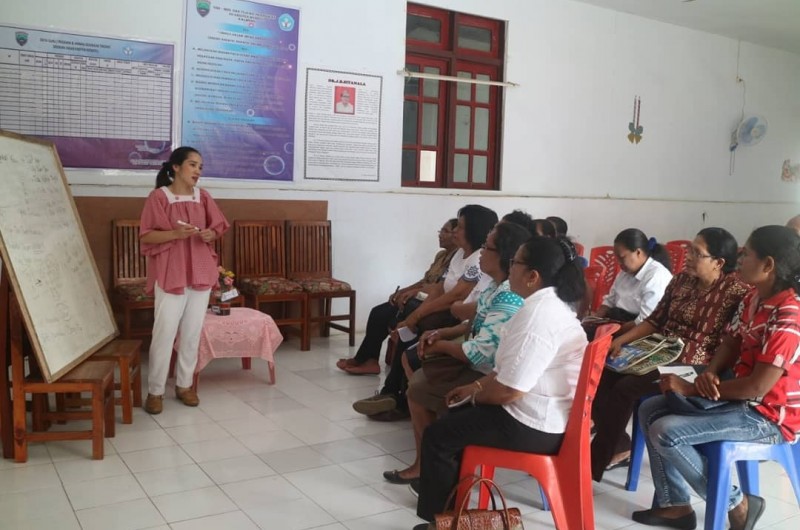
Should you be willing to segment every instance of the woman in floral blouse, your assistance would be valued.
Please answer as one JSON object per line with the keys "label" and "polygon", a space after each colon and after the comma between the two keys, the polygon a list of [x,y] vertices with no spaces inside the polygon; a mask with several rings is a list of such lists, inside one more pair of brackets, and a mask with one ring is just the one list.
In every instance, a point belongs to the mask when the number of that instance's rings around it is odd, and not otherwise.
{"label": "woman in floral blouse", "polygon": [[[649,317],[613,342],[609,353],[611,357],[618,355],[622,346],[653,333],[682,338],[685,345],[677,364],[707,365],[720,342],[723,331],[749,288],[735,273],[738,248],[735,238],[723,228],[706,228],[699,232],[687,254],[687,270],[675,276],[668,286],[659,304]],[[605,369],[599,385],[593,406],[592,417],[597,431],[592,443],[592,476],[595,481],[600,481],[606,469],[627,463],[630,450],[630,440],[625,429],[638,399],[658,391],[654,383],[660,378],[657,369],[641,376],[625,375]]]}

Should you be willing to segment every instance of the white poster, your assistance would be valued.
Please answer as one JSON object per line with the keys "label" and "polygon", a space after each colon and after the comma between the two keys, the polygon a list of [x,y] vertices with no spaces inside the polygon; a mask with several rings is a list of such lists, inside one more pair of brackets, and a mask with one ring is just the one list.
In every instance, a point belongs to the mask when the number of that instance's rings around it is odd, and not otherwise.
{"label": "white poster", "polygon": [[380,165],[380,125],[382,90],[382,76],[371,75],[307,68],[305,111],[305,179],[314,180],[378,181]]}

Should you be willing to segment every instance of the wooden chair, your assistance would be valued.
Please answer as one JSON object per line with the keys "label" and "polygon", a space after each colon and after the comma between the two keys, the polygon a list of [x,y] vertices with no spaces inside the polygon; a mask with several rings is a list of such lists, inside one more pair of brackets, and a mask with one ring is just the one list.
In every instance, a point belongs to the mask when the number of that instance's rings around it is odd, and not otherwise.
{"label": "wooden chair", "polygon": [[115,340],[105,346],[89,357],[88,361],[113,361],[117,365],[120,375],[119,382],[114,382],[114,389],[120,391],[120,397],[115,399],[115,404],[120,405],[122,410],[123,424],[131,424],[133,420],[133,407],[142,407],[141,340]]}
{"label": "wooden chair", "polygon": [[112,260],[113,284],[110,297],[114,312],[120,316],[121,337],[125,339],[150,337],[152,326],[134,327],[134,315],[145,312],[152,312],[154,305],[154,298],[145,293],[147,273],[146,257],[140,254],[139,235],[140,220],[112,220]]}
{"label": "wooden chair", "polygon": [[[11,305],[10,338],[12,368],[14,457],[16,462],[26,462],[28,457],[27,449],[29,441],[92,440],[92,458],[98,460],[104,457],[104,437],[113,437],[115,433],[114,408],[114,375],[115,363],[111,361],[84,362],[68,372],[56,381],[49,383],[38,377],[38,368],[32,356],[30,363],[31,374],[26,378],[23,345],[22,318],[15,302]],[[78,419],[92,419],[92,430],[43,432],[50,420],[60,421]],[[66,411],[62,401],[66,394],[90,392],[90,410]],[[27,429],[26,394],[32,394],[32,432]],[[48,410],[47,393],[56,393],[57,404],[62,404],[54,413]]]}
{"label": "wooden chair", "polygon": [[[310,338],[308,328],[308,299],[301,285],[288,279],[286,273],[286,242],[284,221],[251,221],[235,220],[234,225],[234,269],[238,279],[237,284],[240,292],[244,295],[247,306],[260,311],[262,305],[268,303],[281,303],[280,315],[271,315],[278,326],[296,326],[301,338],[301,351],[310,350]],[[287,311],[287,303],[299,303],[299,315],[293,315]]]}
{"label": "wooden chair", "polygon": [[[287,261],[287,272],[290,279],[299,283],[307,295],[309,302],[314,299],[319,300],[319,316],[313,317],[307,312],[307,326],[314,322],[321,323],[321,336],[328,337],[331,328],[349,333],[349,346],[355,346],[355,292],[348,283],[332,278],[331,221],[287,221],[288,256]],[[349,310],[347,314],[332,315],[332,302],[334,298],[349,298]],[[347,326],[333,322],[343,320],[349,321]]]}
{"label": "wooden chair", "polygon": [[664,246],[669,255],[671,264],[671,271],[673,274],[677,274],[681,272],[685,269],[686,247],[676,242],[667,242]]}

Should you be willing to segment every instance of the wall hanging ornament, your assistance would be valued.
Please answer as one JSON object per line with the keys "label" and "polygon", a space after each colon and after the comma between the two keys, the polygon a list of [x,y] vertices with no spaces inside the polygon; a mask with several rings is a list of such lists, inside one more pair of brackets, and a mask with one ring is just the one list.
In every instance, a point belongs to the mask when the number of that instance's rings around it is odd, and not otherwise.
{"label": "wall hanging ornament", "polygon": [[633,121],[629,122],[629,133],[627,136],[629,142],[637,144],[641,141],[643,132],[643,127],[639,124],[641,100],[639,96],[634,96],[633,113]]}
{"label": "wall hanging ornament", "polygon": [[785,159],[782,166],[781,180],[785,182],[797,182],[800,177],[800,163],[792,164],[790,159]]}

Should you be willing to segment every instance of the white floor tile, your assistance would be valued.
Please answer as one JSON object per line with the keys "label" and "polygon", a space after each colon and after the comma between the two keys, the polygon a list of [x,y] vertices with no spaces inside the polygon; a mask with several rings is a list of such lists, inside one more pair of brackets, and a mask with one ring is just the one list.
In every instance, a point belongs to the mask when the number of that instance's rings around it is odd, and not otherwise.
{"label": "white floor tile", "polygon": [[[175,523],[171,525],[172,530],[259,530],[259,528],[243,511],[236,511]],[[276,526],[273,528],[280,528]]]}
{"label": "white floor tile", "polygon": [[164,495],[151,498],[161,514],[170,523],[228,512],[236,511],[237,507],[217,486],[202,489]]}
{"label": "white floor tile", "polygon": [[131,474],[89,481],[64,484],[67,494],[74,509],[78,510],[108,505],[146,497],[145,493]]}
{"label": "white floor tile", "polygon": [[348,521],[344,522],[349,530],[371,530],[377,528],[384,530],[409,530],[418,524],[426,522],[406,510],[401,509]]}
{"label": "white floor tile", "polygon": [[64,490],[60,485],[53,484],[50,488],[0,495],[0,528],[18,528],[26,521],[37,518],[42,518],[64,516],[71,516],[73,512],[72,507]]}
{"label": "white floor tile", "polygon": [[63,483],[79,482],[129,474],[129,469],[118,455],[113,454],[111,455],[106,455],[103,460],[95,460],[85,459],[61,461],[54,464],[59,475]]}
{"label": "white floor tile", "polygon": [[[53,462],[57,462],[69,460],[87,460],[92,458],[92,446],[91,441],[83,440],[75,440],[71,441],[55,441],[46,443],[46,448]],[[116,455],[116,450],[111,442],[107,437],[104,441],[104,456]],[[118,429],[122,424],[117,424]],[[117,431],[118,436],[121,431]]]}
{"label": "white floor tile", "polygon": [[314,450],[322,454],[334,462],[339,463],[362,459],[386,454],[384,450],[374,445],[357,438],[353,438],[344,440],[314,445]]}
{"label": "white floor tile", "polygon": [[30,466],[26,465],[0,470],[0,495],[18,492],[49,488],[61,483],[53,464],[41,464]]}
{"label": "white floor tile", "polygon": [[237,482],[255,478],[276,475],[276,470],[266,464],[258,457],[254,455],[244,455],[235,458],[205,462],[199,465],[205,472],[215,483],[220,485],[232,482]]}
{"label": "white floor tile", "polygon": [[[6,469],[26,467],[51,463],[52,459],[45,443],[34,443],[28,445],[28,460],[24,463],[17,463],[12,459],[6,459],[0,458],[0,470]],[[88,455],[91,455],[91,441],[81,441],[89,448]],[[112,448],[112,453],[114,452]]]}
{"label": "white floor tile", "polygon": [[249,434],[238,436],[237,439],[252,452],[257,454],[266,453],[304,446],[304,442],[287,431],[281,430],[262,433]]}
{"label": "white floor tile", "polygon": [[279,476],[273,476],[226,484],[220,487],[241,509],[255,508],[266,505],[273,505],[304,498],[303,493],[284,478]]}
{"label": "white floor tile", "polygon": [[185,406],[176,399],[172,400],[165,399],[165,405],[162,413],[153,416],[153,418],[162,428],[177,427],[175,426],[208,423],[213,421],[203,410],[198,407],[189,407]]}
{"label": "white floor tile", "polygon": [[399,507],[372,488],[365,486],[359,488],[347,489],[330,489],[309,494],[310,498],[338,520],[344,521],[395,510]]}
{"label": "white floor tile", "polygon": [[122,453],[175,445],[175,441],[163,430],[159,429],[155,430],[137,431],[117,434],[111,441],[117,452]]}
{"label": "white floor tile", "polygon": [[155,469],[159,469],[179,466],[193,463],[193,461],[180,446],[175,445],[171,446],[126,453],[122,453],[120,456],[132,472],[136,473]]}
{"label": "white floor tile", "polygon": [[312,501],[304,498],[283,503],[246,509],[247,514],[263,529],[278,528],[286,530],[297,530],[313,528],[335,522],[332,516]]}
{"label": "white floor tile", "polygon": [[286,430],[307,444],[317,444],[353,438],[353,433],[326,420],[322,420],[312,424],[302,424],[294,426],[288,426]]}
{"label": "white floor tile", "polygon": [[384,471],[401,470],[407,466],[404,463],[391,455],[382,455],[375,457],[362,459],[340,464],[341,467],[367,484],[381,483],[385,481],[383,474]]}
{"label": "white floor tile", "polygon": [[332,464],[333,462],[321,454],[310,447],[305,446],[289,449],[261,454],[257,455],[272,468],[279,473],[286,473],[326,466]]}
{"label": "white floor tile", "polygon": [[144,529],[162,525],[165,521],[158,511],[149,499],[138,499],[138,500],[123,502],[116,504],[81,510],[76,513],[83,530],[133,530]]}
{"label": "white floor tile", "polygon": [[232,437],[228,438],[183,444],[182,447],[191,457],[195,462],[200,463],[231,458],[249,454],[250,452],[247,448]]}
{"label": "white floor tile", "polygon": [[408,430],[382,433],[375,435],[364,436],[362,439],[384,450],[384,452],[392,454],[393,453],[415,449],[415,442],[413,432],[409,428]]}
{"label": "white floor tile", "polygon": [[167,428],[164,430],[179,444],[183,444],[195,442],[226,438],[231,435],[225,429],[214,423],[199,423]]}
{"label": "white floor tile", "polygon": [[337,465],[323,467],[284,474],[284,477],[288,480],[305,494],[313,498],[313,495],[321,495],[329,491],[335,491],[355,488],[363,486],[364,482]]}
{"label": "white floor tile", "polygon": [[55,529],[62,530],[81,530],[81,527],[74,512],[71,511],[60,514],[56,514],[38,517],[38,516],[15,523],[11,526],[7,526],[5,521],[0,520],[0,530],[51,530]]}
{"label": "white floor tile", "polygon": [[280,426],[273,421],[265,417],[258,412],[254,412],[256,416],[248,416],[241,418],[228,419],[218,422],[219,425],[233,436],[238,436],[282,430]]}
{"label": "white floor tile", "polygon": [[146,493],[151,497],[213,486],[215,484],[197,464],[191,464],[191,465],[154,470],[137,473],[134,475]]}

